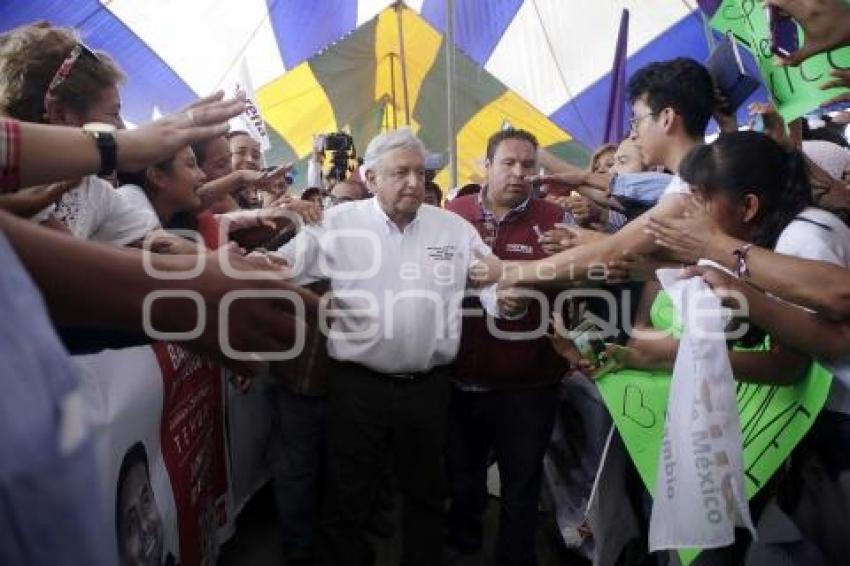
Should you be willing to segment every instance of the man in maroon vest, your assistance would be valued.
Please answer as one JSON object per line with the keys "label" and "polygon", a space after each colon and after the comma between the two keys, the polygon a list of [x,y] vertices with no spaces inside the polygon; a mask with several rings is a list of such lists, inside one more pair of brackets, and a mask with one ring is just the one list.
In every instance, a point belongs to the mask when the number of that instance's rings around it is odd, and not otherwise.
{"label": "man in maroon vest", "polygon": [[[557,384],[567,369],[563,360],[558,358],[545,335],[549,314],[555,303],[553,295],[547,295],[544,301],[531,300],[510,320],[490,320],[480,317],[464,317],[460,349],[453,367],[454,384],[450,406],[447,456],[452,503],[448,537],[449,546],[465,554],[476,554],[482,546],[482,515],[487,503],[486,476],[489,453],[495,453],[501,480],[501,510],[495,562],[500,565],[535,565],[534,540],[542,473],[542,461],[551,435],[558,399]],[[498,132],[489,138],[487,150],[487,184],[480,193],[457,198],[447,203],[447,209],[459,214],[474,225],[496,256],[503,260],[534,260],[547,256],[539,242],[540,236],[565,220],[564,210],[559,206],[531,196],[531,185],[526,179],[536,173],[538,143],[534,136],[525,131],[509,129]]]}

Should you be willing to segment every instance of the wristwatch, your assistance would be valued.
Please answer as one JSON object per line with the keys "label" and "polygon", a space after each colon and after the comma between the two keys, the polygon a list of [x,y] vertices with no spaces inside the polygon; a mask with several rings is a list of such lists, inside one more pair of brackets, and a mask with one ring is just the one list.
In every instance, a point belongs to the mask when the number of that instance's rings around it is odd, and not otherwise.
{"label": "wristwatch", "polygon": [[117,148],[116,137],[117,127],[111,124],[100,122],[91,122],[83,125],[82,128],[85,133],[95,141],[100,155],[101,163],[99,175],[104,176],[110,175],[115,171],[117,164]]}

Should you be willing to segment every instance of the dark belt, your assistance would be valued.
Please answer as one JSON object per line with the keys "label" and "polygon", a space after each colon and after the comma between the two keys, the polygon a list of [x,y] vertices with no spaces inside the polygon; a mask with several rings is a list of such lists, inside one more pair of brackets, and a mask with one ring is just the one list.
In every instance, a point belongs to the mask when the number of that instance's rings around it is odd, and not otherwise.
{"label": "dark belt", "polygon": [[423,372],[406,372],[396,373],[380,372],[372,369],[364,365],[354,362],[341,362],[336,362],[342,367],[354,369],[368,374],[373,377],[390,381],[397,383],[413,383],[418,382],[435,375],[438,375],[445,372],[445,366],[436,366],[430,370]]}

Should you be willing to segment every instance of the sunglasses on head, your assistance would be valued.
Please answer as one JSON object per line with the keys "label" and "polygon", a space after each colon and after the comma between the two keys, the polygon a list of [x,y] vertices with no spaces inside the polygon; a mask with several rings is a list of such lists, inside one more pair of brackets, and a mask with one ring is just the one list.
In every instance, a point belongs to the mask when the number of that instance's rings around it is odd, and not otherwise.
{"label": "sunglasses on head", "polygon": [[100,61],[98,55],[91,49],[81,42],[77,42],[57,70],[50,83],[45,95],[45,109],[47,109],[49,102],[54,99],[54,93],[59,86],[68,79],[73,68],[77,61],[82,58],[87,58],[96,62]]}

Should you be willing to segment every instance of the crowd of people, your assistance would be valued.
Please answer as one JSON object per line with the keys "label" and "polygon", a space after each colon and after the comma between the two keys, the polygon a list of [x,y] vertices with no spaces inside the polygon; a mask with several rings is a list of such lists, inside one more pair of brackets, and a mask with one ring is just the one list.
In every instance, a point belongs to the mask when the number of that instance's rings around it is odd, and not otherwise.
{"label": "crowd of people", "polygon": [[[544,458],[550,447],[564,382],[598,378],[601,366],[672,371],[680,344],[668,329],[654,327],[650,309],[665,298],[655,272],[663,267],[683,268],[682,277],[699,277],[745,318],[749,330],[729,343],[729,358],[736,381],[773,385],[796,384],[816,361],[834,374],[828,400],[808,434],[749,508],[762,538],[739,531],[734,546],[702,552],[698,563],[759,564],[782,557],[793,564],[842,564],[850,551],[846,529],[850,506],[850,143],[834,130],[786,123],[768,103],[750,108],[765,125],[763,133],[738,124],[701,63],[684,58],[648,63],[629,79],[630,133],[618,143],[599,147],[584,171],[540,147],[533,133],[511,128],[493,132],[486,145],[483,182],[444,193],[426,169],[427,149],[408,127],[379,134],[367,144],[361,165],[333,182],[320,176],[322,151],[314,152],[306,186],[294,190],[290,166],[266,167],[259,141],[227,122],[244,111],[245,99],[213,94],[176,113],[130,130],[123,127],[119,89],[126,76],[108,53],[88,49],[72,30],[38,22],[0,33],[0,303],[4,394],[0,403],[0,561],[4,564],[132,564],[98,503],[93,445],[79,425],[86,420],[70,355],[145,344],[163,336],[227,367],[242,390],[261,372],[271,380],[266,392],[273,414],[274,491],[286,564],[370,565],[376,555],[367,533],[402,533],[402,564],[433,566],[452,556],[482,553],[489,466],[499,468],[499,525],[493,560],[499,565],[535,565]],[[615,538],[598,537],[595,564],[669,563],[675,555],[647,551],[648,493],[632,481],[630,497],[595,496],[612,512],[587,522],[585,536],[618,528],[617,518],[636,517],[638,550]],[[789,12],[806,31],[806,45],[785,64],[850,43],[850,8],[841,0],[769,1]],[[589,352],[573,338],[588,315],[612,321],[604,351]],[[722,127],[718,137],[705,142],[711,117]],[[301,341],[305,344],[292,360],[277,356]],[[403,505],[398,526],[388,518],[397,499]],[[848,71],[836,70],[834,83],[850,87]],[[219,311],[244,294],[223,319]]]}

